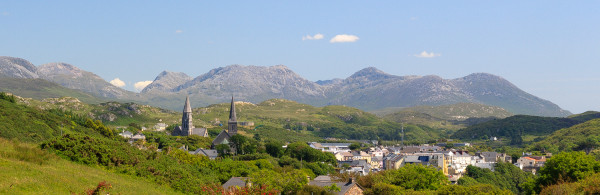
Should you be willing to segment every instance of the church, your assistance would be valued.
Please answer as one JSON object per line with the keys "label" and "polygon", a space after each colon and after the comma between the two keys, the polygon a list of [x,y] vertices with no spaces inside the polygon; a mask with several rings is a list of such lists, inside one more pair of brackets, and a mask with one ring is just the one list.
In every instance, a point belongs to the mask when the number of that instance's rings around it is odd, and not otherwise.
{"label": "church", "polygon": [[235,108],[235,104],[232,96],[230,111],[228,123],[228,129],[221,132],[219,134],[213,141],[210,148],[215,149],[216,145],[223,144],[227,144],[231,146],[233,151],[235,151],[235,147],[231,144],[230,140],[231,136],[236,135],[237,133],[237,124],[238,126]]}
{"label": "church", "polygon": [[183,111],[182,121],[182,125],[175,128],[172,133],[173,136],[183,136],[198,135],[204,137],[208,137],[208,132],[206,128],[196,128],[193,126],[192,119],[192,110],[190,105],[189,98],[187,95]]}

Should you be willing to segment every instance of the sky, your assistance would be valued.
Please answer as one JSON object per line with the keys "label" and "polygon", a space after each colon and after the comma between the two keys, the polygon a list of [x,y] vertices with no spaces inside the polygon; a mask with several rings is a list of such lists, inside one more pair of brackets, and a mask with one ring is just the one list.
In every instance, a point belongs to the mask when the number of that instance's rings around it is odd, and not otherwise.
{"label": "sky", "polygon": [[163,70],[182,72],[195,77],[216,68],[234,64],[264,66],[285,65],[301,76],[312,81],[345,78],[366,67],[375,67],[392,75],[438,75],[447,79],[459,78],[473,73],[484,72],[501,76],[527,92],[553,102],[574,113],[600,109],[600,5],[600,1],[347,1],[77,1],[28,1],[6,0],[0,2],[0,55],[23,58],[37,65],[53,62],[65,62],[94,73],[116,85],[132,91],[137,91],[150,82]]}

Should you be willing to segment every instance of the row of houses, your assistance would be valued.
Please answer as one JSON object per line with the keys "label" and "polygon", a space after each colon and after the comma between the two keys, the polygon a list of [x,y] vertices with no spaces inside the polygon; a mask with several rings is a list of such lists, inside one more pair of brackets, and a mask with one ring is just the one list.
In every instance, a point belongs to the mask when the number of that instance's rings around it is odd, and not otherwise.
{"label": "row of houses", "polygon": [[[338,162],[338,167],[345,172],[354,172],[364,175],[382,170],[397,169],[407,164],[419,164],[427,166],[433,166],[439,168],[451,181],[455,181],[463,175],[468,165],[489,169],[493,171],[496,163],[501,162],[513,162],[512,157],[504,153],[492,152],[486,152],[470,153],[466,151],[450,149],[445,149],[445,144],[411,146],[399,147],[373,147],[363,151],[352,151],[349,149],[350,143],[320,143],[312,142],[308,144],[313,148],[326,152],[333,152]],[[546,158],[537,156],[523,156],[513,164],[525,171],[531,172],[535,174],[544,163]],[[454,145],[461,146],[469,146],[469,143],[454,143]]]}

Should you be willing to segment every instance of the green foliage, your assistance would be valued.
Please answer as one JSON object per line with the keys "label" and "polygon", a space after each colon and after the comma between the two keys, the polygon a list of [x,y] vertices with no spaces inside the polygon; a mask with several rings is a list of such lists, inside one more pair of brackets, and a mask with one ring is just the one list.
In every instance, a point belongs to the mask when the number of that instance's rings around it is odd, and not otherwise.
{"label": "green foliage", "polygon": [[249,177],[251,182],[256,185],[265,185],[270,186],[279,191],[283,194],[292,194],[301,190],[308,182],[307,175],[303,172],[299,170],[294,170],[287,172],[277,172],[270,170],[261,170],[251,174]]}
{"label": "green foliage", "polygon": [[539,173],[540,177],[535,181],[538,186],[546,186],[556,184],[560,182],[576,182],[585,178],[595,173],[600,171],[600,162],[596,161],[593,156],[587,155],[583,152],[564,152],[559,154],[555,155],[546,162],[544,166],[540,169]]}
{"label": "green foliage", "polygon": [[352,150],[356,150],[361,148],[361,145],[358,143],[353,143],[349,145],[349,149]]}
{"label": "green foliage", "polygon": [[285,151],[285,155],[287,155],[298,160],[309,162],[324,162],[329,163],[336,166],[337,161],[335,157],[332,153],[328,153],[312,148],[304,142],[296,142],[288,145]]}
{"label": "green foliage", "polygon": [[590,176],[584,179],[577,182],[565,183],[561,183],[548,186],[544,187],[539,194],[600,194],[600,172]]}
{"label": "green foliage", "polygon": [[[201,189],[201,185],[218,182],[214,172],[205,165],[209,164],[207,158],[191,156],[185,152],[181,153],[176,150],[169,154],[137,149],[124,142],[121,142],[100,137],[93,137],[81,135],[67,134],[67,135],[44,142],[41,147],[48,150],[53,151],[59,155],[74,161],[90,165],[98,165],[124,173],[146,178],[160,184],[166,184],[178,190],[186,192],[200,193]],[[223,169],[222,172],[229,173],[235,169]],[[252,170],[245,167],[244,170]]]}
{"label": "green foliage", "polygon": [[557,130],[579,124],[592,117],[569,118],[549,117],[544,117],[520,115],[516,115],[504,119],[494,120],[471,126],[456,132],[452,137],[460,139],[477,139],[483,136],[493,137],[492,136],[509,138],[511,141],[511,145],[520,145],[522,142],[522,136],[529,135],[547,135],[552,133]]}
{"label": "green foliage", "polygon": [[266,152],[270,155],[277,158],[282,156],[284,152],[283,145],[281,142],[276,141],[272,140],[273,141],[270,141],[265,144]]}
{"label": "green foliage", "polygon": [[486,194],[509,195],[514,194],[509,190],[500,188],[496,186],[488,184],[477,184],[468,186],[456,185],[448,185],[444,186],[436,191],[436,194],[442,195],[461,194],[475,194],[480,195]]}
{"label": "green foliage", "polygon": [[466,170],[466,176],[459,179],[458,184],[468,186],[479,184],[478,183],[494,185],[502,189],[507,189],[511,191],[516,194],[522,193],[526,191],[520,184],[524,183],[532,179],[533,179],[533,175],[529,173],[525,172],[521,170],[517,167],[510,163],[498,162],[495,166],[494,171],[469,165]]}
{"label": "green foliage", "polygon": [[437,170],[435,167],[409,164],[406,165],[396,170],[388,170],[377,173],[372,176],[375,183],[381,183],[390,184],[401,187],[405,189],[420,190],[434,190],[438,189],[444,185],[448,183],[448,180],[441,171]]}
{"label": "green foliage", "polygon": [[600,141],[600,119],[595,119],[567,128],[559,130],[553,133],[546,138],[532,145],[531,149],[544,150],[548,152],[557,153],[561,151],[582,151],[591,152],[596,149],[597,149]]}
{"label": "green foliage", "polygon": [[85,127],[83,118],[70,112],[53,109],[49,110],[43,110],[9,102],[10,101],[0,101],[0,137],[28,142],[40,142],[61,135],[61,130],[63,134],[77,132],[92,135],[99,135],[99,132]]}
{"label": "green foliage", "polygon": [[14,95],[8,95],[8,94],[4,92],[0,92],[0,100],[4,100],[8,101],[12,103],[16,103],[16,99]]}

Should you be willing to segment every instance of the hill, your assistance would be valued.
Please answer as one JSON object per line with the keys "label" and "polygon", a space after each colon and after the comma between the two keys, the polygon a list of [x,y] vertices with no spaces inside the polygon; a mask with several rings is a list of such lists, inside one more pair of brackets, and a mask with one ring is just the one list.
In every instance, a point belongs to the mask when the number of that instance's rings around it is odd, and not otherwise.
{"label": "hill", "polygon": [[39,146],[11,141],[0,138],[0,194],[79,194],[95,188],[101,182],[105,181],[112,186],[107,192],[118,194],[129,194],[133,192],[141,194],[179,194],[167,186],[156,184],[137,177],[110,172],[102,169],[76,163],[60,158],[55,155],[43,150],[39,149]]}
{"label": "hill", "polygon": [[386,109],[372,112],[384,118],[398,123],[419,124],[425,125],[436,128],[442,128],[455,130],[497,118],[505,118],[513,115],[502,108],[498,107],[472,103],[458,103],[458,104],[435,106],[418,106],[405,108]]}
{"label": "hill", "polygon": [[94,96],[79,90],[70,89],[59,85],[58,84],[41,79],[31,79],[9,78],[0,78],[0,91],[8,92],[14,94],[18,96],[29,98],[33,98],[39,100],[47,98],[73,97],[90,104],[94,104],[108,101],[110,99]]}
{"label": "hill", "polygon": [[[561,151],[582,151],[591,152],[597,150],[600,146],[600,119],[596,118],[570,127],[558,130],[549,135],[544,139],[533,144],[532,145],[532,149],[535,150],[544,151],[553,153],[557,153]],[[597,151],[596,156],[600,156],[600,155]]]}
{"label": "hill", "polygon": [[544,136],[552,133],[559,129],[570,127],[577,124],[585,122],[594,118],[599,118],[600,116],[597,112],[587,112],[585,113],[567,118],[553,117],[544,117],[521,115],[513,116],[503,119],[494,120],[471,126],[457,131],[452,137],[462,139],[480,139],[483,137],[499,137],[511,139],[512,144],[522,144],[522,136],[532,135],[535,136]]}

